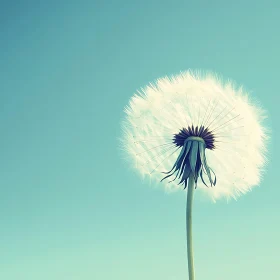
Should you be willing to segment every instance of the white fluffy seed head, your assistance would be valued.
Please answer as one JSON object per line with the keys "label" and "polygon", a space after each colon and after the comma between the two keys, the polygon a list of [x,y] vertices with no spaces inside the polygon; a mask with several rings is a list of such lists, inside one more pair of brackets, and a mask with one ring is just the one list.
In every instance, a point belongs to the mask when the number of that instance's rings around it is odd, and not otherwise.
{"label": "white fluffy seed head", "polygon": [[[204,125],[215,135],[214,150],[206,150],[207,162],[217,176],[217,186],[207,188],[199,179],[197,187],[197,191],[207,194],[214,201],[222,197],[235,198],[251,190],[252,186],[258,186],[266,160],[265,156],[266,150],[267,130],[261,125],[266,115],[260,107],[253,104],[248,95],[241,87],[236,89],[231,81],[224,83],[216,75],[210,74],[201,75],[187,71],[176,76],[158,79],[155,84],[151,84],[135,94],[130,100],[129,104],[125,109],[126,116],[122,124],[123,134],[121,141],[124,149],[129,158],[130,162],[141,174],[159,182],[163,177],[162,172],[170,171],[181,149],[173,145],[173,136],[178,133],[181,129],[192,125],[197,126]],[[161,184],[168,190],[183,189],[176,180],[170,183],[164,180]]]}

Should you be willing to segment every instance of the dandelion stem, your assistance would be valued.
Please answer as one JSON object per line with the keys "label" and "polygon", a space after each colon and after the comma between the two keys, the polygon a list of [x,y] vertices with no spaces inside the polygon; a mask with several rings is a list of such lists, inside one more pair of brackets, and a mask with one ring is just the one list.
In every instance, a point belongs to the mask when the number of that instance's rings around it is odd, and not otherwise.
{"label": "dandelion stem", "polygon": [[192,173],[189,178],[188,187],[187,200],[186,219],[187,240],[188,262],[189,280],[195,280],[194,263],[193,251],[192,234],[192,210],[194,191],[194,176]]}

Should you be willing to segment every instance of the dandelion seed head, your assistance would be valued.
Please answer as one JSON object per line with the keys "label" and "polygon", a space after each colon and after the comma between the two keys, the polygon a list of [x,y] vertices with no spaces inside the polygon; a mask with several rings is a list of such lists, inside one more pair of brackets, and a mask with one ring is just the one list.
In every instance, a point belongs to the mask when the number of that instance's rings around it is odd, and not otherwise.
{"label": "dandelion seed head", "polygon": [[[260,183],[260,179],[266,162],[266,149],[267,131],[261,123],[266,117],[263,109],[250,100],[249,95],[242,87],[236,88],[231,81],[224,82],[214,74],[201,75],[188,71],[175,76],[161,78],[136,93],[130,100],[125,110],[126,115],[122,125],[123,129],[122,145],[129,158],[131,165],[137,169],[141,175],[148,177],[157,183],[163,179],[163,172],[169,173],[185,145],[187,149],[187,138],[196,136],[204,140],[203,144],[193,138],[191,147],[197,148],[197,157],[195,161],[198,165],[201,160],[199,150],[204,145],[204,152],[213,182],[210,182],[207,170],[201,164],[202,171],[208,176],[208,183],[214,182],[213,172],[217,178],[214,186],[210,187],[197,177],[197,191],[207,195],[214,201],[222,197],[235,199],[249,191]],[[168,190],[177,190],[183,188],[178,184],[184,173],[184,169],[181,175],[174,181],[163,180],[161,184]]]}

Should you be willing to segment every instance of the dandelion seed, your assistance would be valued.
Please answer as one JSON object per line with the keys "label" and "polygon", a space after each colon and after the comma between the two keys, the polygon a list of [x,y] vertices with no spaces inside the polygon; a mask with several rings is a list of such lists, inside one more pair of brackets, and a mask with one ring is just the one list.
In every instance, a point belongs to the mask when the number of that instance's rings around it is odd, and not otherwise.
{"label": "dandelion seed", "polygon": [[262,123],[265,115],[263,110],[250,102],[248,95],[242,88],[236,90],[231,82],[223,83],[214,75],[208,74],[203,76],[188,71],[170,78],[166,77],[158,80],[155,84],[151,84],[133,96],[125,110],[126,117],[123,123],[124,132],[122,142],[124,148],[139,171],[164,185],[168,189],[187,189],[187,232],[189,279],[194,280],[194,271],[192,247],[192,233],[191,224],[194,189],[207,195],[214,201],[223,197],[235,199],[239,196],[251,190],[251,188],[259,184],[265,161],[267,132]]}

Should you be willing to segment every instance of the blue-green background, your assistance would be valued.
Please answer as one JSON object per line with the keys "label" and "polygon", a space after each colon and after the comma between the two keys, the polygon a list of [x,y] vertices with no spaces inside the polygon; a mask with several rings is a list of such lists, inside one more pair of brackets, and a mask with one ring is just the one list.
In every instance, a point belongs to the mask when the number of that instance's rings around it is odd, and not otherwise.
{"label": "blue-green background", "polygon": [[279,3],[266,1],[165,1],[161,0],[129,1],[0,1],[0,210],[0,280],[101,280],[146,279],[179,280],[188,279],[185,234],[185,193],[166,194],[162,189],[152,187],[129,169],[119,152],[120,123],[124,115],[123,110],[134,91],[163,75],[174,74],[189,68],[213,70],[246,86],[268,111],[270,117],[266,123],[272,130],[272,139],[269,145],[270,162],[260,187],[230,204],[219,200],[216,204],[195,202],[193,223],[196,273],[197,280],[280,279],[279,264],[280,209],[279,166],[279,151],[275,147],[278,140],[277,124],[280,97],[279,70],[280,60]]}

